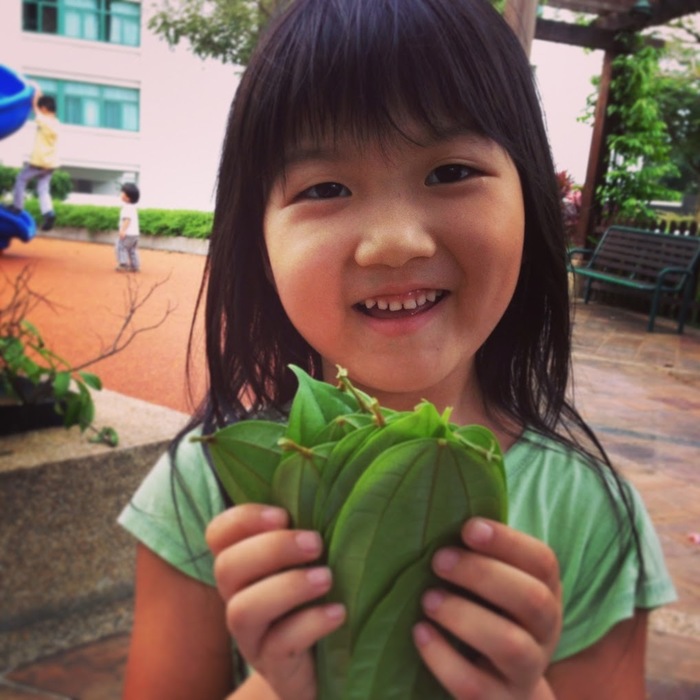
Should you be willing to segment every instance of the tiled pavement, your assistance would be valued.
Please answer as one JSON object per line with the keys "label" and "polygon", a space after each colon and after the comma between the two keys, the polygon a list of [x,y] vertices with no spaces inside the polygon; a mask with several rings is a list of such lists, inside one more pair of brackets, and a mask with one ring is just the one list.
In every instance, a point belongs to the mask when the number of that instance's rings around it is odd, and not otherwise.
{"label": "tiled pavement", "polygon": [[[653,614],[648,653],[648,700],[700,700],[700,547],[690,537],[700,529],[700,329],[688,328],[682,337],[673,332],[673,325],[661,319],[656,333],[645,333],[646,316],[596,304],[576,308],[574,363],[578,404],[598,433],[613,459],[640,490],[659,531],[667,560],[679,593],[679,602]],[[126,658],[127,636],[115,636],[0,674],[0,700],[119,700],[121,693],[121,677]]]}

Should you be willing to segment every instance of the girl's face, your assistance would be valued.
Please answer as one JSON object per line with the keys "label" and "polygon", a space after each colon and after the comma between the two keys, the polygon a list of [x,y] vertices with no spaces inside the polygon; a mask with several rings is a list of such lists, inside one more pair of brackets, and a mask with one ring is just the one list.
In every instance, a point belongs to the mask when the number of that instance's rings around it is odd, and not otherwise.
{"label": "girl's face", "polygon": [[474,367],[475,354],[493,330],[510,302],[519,275],[524,237],[524,208],[519,176],[511,159],[497,144],[471,131],[456,130],[438,140],[413,125],[406,130],[412,141],[399,136],[389,144],[367,143],[360,147],[351,139],[308,143],[288,154],[285,175],[275,183],[266,208],[264,231],[272,278],[285,310],[294,326],[323,359],[325,380],[334,381],[336,364],[346,367],[353,382],[395,409],[408,410],[425,397],[439,407],[453,406],[453,419],[462,422],[480,419],[483,406]]}

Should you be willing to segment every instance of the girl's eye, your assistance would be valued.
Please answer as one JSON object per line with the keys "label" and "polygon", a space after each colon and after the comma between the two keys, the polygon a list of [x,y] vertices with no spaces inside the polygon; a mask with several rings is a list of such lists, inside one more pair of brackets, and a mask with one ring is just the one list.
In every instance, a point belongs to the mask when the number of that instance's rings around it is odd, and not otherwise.
{"label": "girl's eye", "polygon": [[336,182],[323,182],[308,188],[298,195],[298,199],[329,199],[339,197],[346,197],[350,196],[350,192],[346,186]]}
{"label": "girl's eye", "polygon": [[426,177],[425,184],[428,185],[447,184],[464,180],[475,172],[472,168],[461,164],[448,164],[435,169]]}

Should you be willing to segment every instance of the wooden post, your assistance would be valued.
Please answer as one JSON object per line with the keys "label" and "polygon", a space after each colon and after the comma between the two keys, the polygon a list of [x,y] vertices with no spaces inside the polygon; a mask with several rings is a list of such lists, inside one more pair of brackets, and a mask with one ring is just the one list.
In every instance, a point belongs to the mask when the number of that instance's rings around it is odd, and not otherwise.
{"label": "wooden post", "polygon": [[596,218],[595,193],[598,186],[601,182],[607,165],[606,139],[609,132],[607,114],[610,95],[610,88],[612,76],[612,64],[615,54],[611,51],[605,51],[594,118],[593,131],[585,182],[582,193],[581,216],[572,243],[576,246],[585,246],[588,235],[592,233]]}
{"label": "wooden post", "polygon": [[530,55],[532,42],[534,38],[537,16],[538,0],[507,0],[504,12],[504,17],[506,21],[516,34],[527,56]]}

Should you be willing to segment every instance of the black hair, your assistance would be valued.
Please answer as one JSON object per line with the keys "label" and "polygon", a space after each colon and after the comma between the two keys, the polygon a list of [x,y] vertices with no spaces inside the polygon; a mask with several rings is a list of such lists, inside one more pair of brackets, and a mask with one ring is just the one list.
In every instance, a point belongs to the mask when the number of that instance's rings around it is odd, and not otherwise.
{"label": "black hair", "polygon": [[140,198],[140,191],[136,184],[132,183],[124,183],[121,188],[121,192],[123,192],[127,197],[132,204],[137,204]]}
{"label": "black hair", "polygon": [[300,139],[351,133],[357,140],[390,138],[401,130],[396,117],[407,115],[434,134],[461,124],[478,131],[503,147],[517,167],[524,199],[525,225],[523,258],[517,286],[507,310],[476,356],[477,373],[488,408],[496,415],[550,437],[587,455],[600,476],[610,471],[630,523],[634,511],[624,482],[614,471],[599,441],[568,398],[571,376],[571,324],[566,263],[566,246],[559,191],[531,66],[516,36],[487,0],[296,0],[271,24],[254,53],[238,87],[230,113],[220,165],[213,229],[200,301],[205,301],[206,352],[209,372],[209,394],[195,419],[216,426],[263,409],[282,409],[293,396],[297,384],[286,365],[294,363],[320,378],[321,359],[292,326],[266,273],[263,220],[268,195],[276,178],[283,173],[285,153]]}
{"label": "black hair", "polygon": [[56,114],[56,103],[54,97],[47,95],[41,95],[37,101],[37,106],[46,109],[51,113]]}

